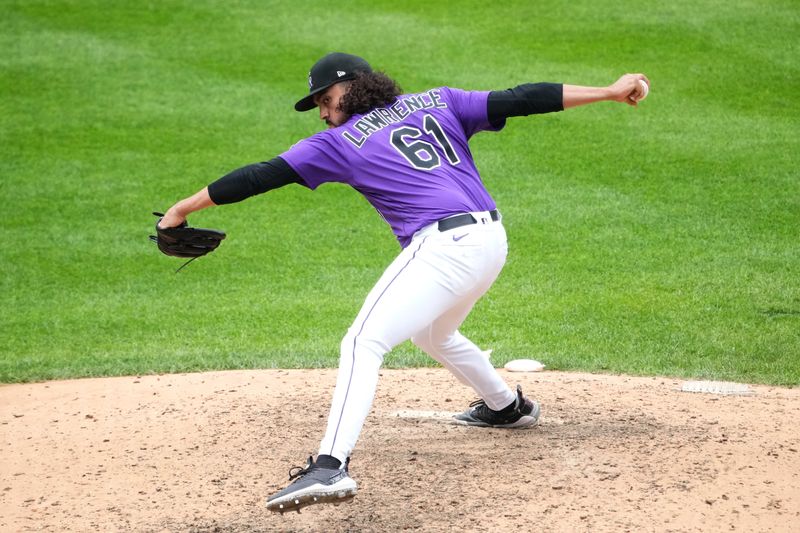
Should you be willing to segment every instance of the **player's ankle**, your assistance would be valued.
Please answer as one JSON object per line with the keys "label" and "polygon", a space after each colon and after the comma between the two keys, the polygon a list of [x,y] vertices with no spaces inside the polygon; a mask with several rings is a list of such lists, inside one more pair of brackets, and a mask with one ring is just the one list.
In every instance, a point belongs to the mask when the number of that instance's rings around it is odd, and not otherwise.
{"label": "player's ankle", "polygon": [[517,399],[515,398],[509,405],[501,409],[502,410],[494,411],[500,415],[509,415],[513,413],[516,409],[517,407]]}
{"label": "player's ankle", "polygon": [[319,454],[315,463],[315,464],[320,467],[328,469],[337,469],[341,467],[341,461],[331,455]]}

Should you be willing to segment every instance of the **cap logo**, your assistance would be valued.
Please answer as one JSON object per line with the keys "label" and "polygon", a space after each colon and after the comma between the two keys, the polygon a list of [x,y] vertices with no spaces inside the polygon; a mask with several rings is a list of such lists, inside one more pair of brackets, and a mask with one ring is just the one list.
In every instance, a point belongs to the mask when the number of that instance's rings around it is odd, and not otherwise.
{"label": "cap logo", "polygon": [[337,71],[337,76],[340,78],[346,74],[346,72],[344,71]]}
{"label": "cap logo", "polygon": [[309,88],[313,87],[313,84],[311,75],[309,75],[308,80]]}

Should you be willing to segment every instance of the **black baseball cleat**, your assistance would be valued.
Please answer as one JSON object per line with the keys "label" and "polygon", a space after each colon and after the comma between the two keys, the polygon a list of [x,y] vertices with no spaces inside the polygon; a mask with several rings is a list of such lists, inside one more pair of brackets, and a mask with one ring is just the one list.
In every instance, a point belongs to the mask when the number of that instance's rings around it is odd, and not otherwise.
{"label": "black baseball cleat", "polygon": [[270,511],[283,513],[289,511],[298,511],[305,506],[321,503],[332,503],[336,504],[351,500],[357,492],[357,484],[348,474],[349,457],[342,468],[325,468],[314,463],[313,458],[309,456],[306,467],[293,467],[289,472],[290,485],[269,497],[267,501],[267,507]]}
{"label": "black baseball cleat", "polygon": [[508,411],[495,411],[489,408],[482,399],[472,402],[468,410],[454,416],[456,424],[484,427],[522,429],[537,425],[540,413],[540,407],[536,401],[527,398],[522,394],[521,386],[517,385],[517,398],[513,408]]}

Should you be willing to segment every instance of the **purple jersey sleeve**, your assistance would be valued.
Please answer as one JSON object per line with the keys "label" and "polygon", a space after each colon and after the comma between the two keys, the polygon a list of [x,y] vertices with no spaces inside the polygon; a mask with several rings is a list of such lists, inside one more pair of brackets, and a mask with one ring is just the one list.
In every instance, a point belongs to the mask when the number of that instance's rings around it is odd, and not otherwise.
{"label": "purple jersey sleeve", "polygon": [[403,247],[407,246],[416,231],[428,224],[458,213],[495,209],[495,203],[483,185],[468,144],[469,137],[480,131],[501,129],[491,125],[488,118],[488,92],[473,92],[441,87],[421,93],[400,95],[394,103],[351,118],[341,126],[320,132],[296,144],[280,156],[300,177],[304,185],[312,189],[326,182],[346,183],[362,194],[389,224]]}
{"label": "purple jersey sleeve", "polygon": [[467,138],[471,137],[476,133],[486,130],[499,131],[504,125],[503,123],[498,127],[491,125],[488,116],[488,107],[487,103],[489,91],[466,91],[458,89],[443,87],[442,91],[448,95],[448,99],[453,103],[454,114],[459,118]]}
{"label": "purple jersey sleeve", "polygon": [[325,130],[297,143],[281,156],[295,171],[301,178],[306,186],[313,190],[321,184],[328,182],[349,182],[352,177],[352,169],[340,152],[339,145],[334,135],[329,134],[332,130]]}

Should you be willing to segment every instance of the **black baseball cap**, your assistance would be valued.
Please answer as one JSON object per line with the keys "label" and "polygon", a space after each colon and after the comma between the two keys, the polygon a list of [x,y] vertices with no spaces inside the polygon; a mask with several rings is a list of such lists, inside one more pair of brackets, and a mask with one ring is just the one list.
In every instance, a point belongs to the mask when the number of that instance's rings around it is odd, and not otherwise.
{"label": "black baseball cap", "polygon": [[361,57],[344,53],[335,52],[328,54],[316,62],[310,70],[308,79],[309,85],[309,94],[295,104],[295,109],[302,112],[313,109],[316,105],[313,100],[315,95],[327,89],[338,82],[355,79],[357,72],[372,72],[370,65]]}

